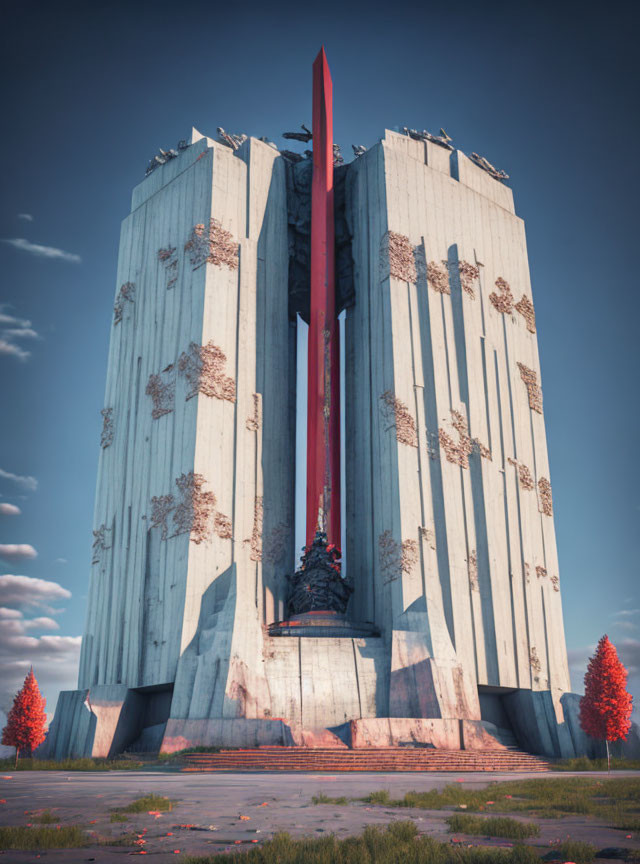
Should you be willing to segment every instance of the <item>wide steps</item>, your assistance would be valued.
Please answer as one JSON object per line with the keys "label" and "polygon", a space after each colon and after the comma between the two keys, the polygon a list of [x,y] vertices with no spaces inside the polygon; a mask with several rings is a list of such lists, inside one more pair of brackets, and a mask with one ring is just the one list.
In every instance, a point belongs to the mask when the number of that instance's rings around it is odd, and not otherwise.
{"label": "wide steps", "polygon": [[427,748],[314,748],[292,747],[262,747],[249,750],[225,750],[213,753],[185,753],[183,772],[223,771],[319,771],[328,772],[351,771],[396,771],[400,772],[423,771],[445,771],[543,772],[548,770],[548,763],[536,756],[515,749],[477,750],[458,751]]}

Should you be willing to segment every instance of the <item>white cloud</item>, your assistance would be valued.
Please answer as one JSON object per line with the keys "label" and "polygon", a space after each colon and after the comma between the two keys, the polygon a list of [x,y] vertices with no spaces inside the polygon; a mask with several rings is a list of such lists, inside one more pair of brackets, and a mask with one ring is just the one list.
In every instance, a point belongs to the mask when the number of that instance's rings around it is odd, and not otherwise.
{"label": "white cloud", "polygon": [[59,690],[76,689],[81,640],[81,636],[43,636],[39,638],[0,633],[0,705],[6,712],[10,709],[15,695],[21,687],[25,677],[32,665],[42,693],[47,700],[47,711],[49,722],[52,718]]}
{"label": "white cloud", "polygon": [[[48,716],[51,722],[59,690],[64,689],[75,689],[77,685],[77,673],[81,640],[81,636],[50,635],[29,635],[32,631],[59,630],[59,623],[49,616],[61,610],[49,608],[48,604],[69,598],[72,594],[56,582],[25,576],[5,575],[0,577],[0,623],[0,708],[8,711],[15,697],[32,665],[41,690],[47,700]],[[32,618],[23,610],[45,610],[48,614],[44,615],[31,611]]]}
{"label": "white cloud", "polygon": [[40,339],[39,334],[34,330],[30,328],[13,328],[11,329],[7,329],[3,331],[3,337],[9,337],[9,339],[17,338]]}
{"label": "white cloud", "polygon": [[0,468],[0,479],[5,479],[10,480],[28,491],[34,491],[37,489],[38,483],[37,479],[31,476],[24,476],[6,471]]}
{"label": "white cloud", "polygon": [[0,355],[10,356],[14,356],[22,361],[26,361],[31,355],[30,351],[26,351],[19,346],[1,337],[0,338]]}
{"label": "white cloud", "polygon": [[25,649],[28,653],[30,658],[50,658],[66,654],[69,650],[79,648],[81,641],[81,637],[59,636],[45,636],[39,637],[9,635],[9,645],[0,644],[0,658],[8,646],[11,650],[10,655],[15,659],[14,649]]}
{"label": "white cloud", "polygon": [[29,607],[40,607],[49,611],[49,604],[71,597],[71,592],[64,588],[56,582],[28,576],[7,574],[0,576],[0,602],[6,606]]}
{"label": "white cloud", "polygon": [[2,328],[0,332],[0,355],[13,356],[22,361],[26,361],[31,355],[20,343],[21,338],[34,340],[40,338],[39,334],[33,329],[29,320],[19,318],[6,312],[7,304],[0,304],[0,324]]}
{"label": "white cloud", "polygon": [[[0,311],[0,325],[6,325],[23,328],[27,328],[31,327],[32,322],[25,319],[20,319],[14,316],[6,314]],[[5,303],[4,306],[0,305],[0,310],[7,307]]]}
{"label": "white cloud", "polygon": [[588,662],[595,652],[596,648],[595,644],[584,647],[568,649],[567,653],[571,680],[572,691],[578,693],[584,693],[584,676],[586,672]]}
{"label": "white cloud", "polygon": [[631,638],[626,638],[618,642],[616,646],[619,657],[629,670],[630,674],[634,674],[640,672],[640,640]]}
{"label": "white cloud", "polygon": [[620,621],[614,622],[614,626],[618,631],[622,630],[629,631],[633,631],[638,629],[638,625],[635,621],[622,620]]}
{"label": "white cloud", "polygon": [[60,625],[56,621],[49,617],[39,617],[37,618],[28,620],[24,622],[25,629],[30,630],[60,630]]}
{"label": "white cloud", "polygon": [[[15,748],[5,745],[0,744],[0,758],[9,758],[15,756]],[[6,726],[7,720],[7,715],[5,711],[0,710],[0,731]]]}
{"label": "white cloud", "polygon": [[58,558],[56,559],[55,559],[54,563],[64,565],[68,563],[68,560],[64,558]]}
{"label": "white cloud", "polygon": [[0,558],[3,558],[7,560],[22,560],[37,558],[37,552],[33,546],[29,544],[0,544]]}
{"label": "white cloud", "polygon": [[640,613],[640,609],[625,609],[612,613],[612,617],[625,617],[639,615]]}
{"label": "white cloud", "polygon": [[0,332],[0,355],[15,357],[22,361],[27,361],[32,354],[21,345],[20,340],[25,339],[35,340],[40,338],[39,334],[33,329],[29,320],[19,318],[4,311],[7,304],[0,305],[0,325],[4,325]]}
{"label": "white cloud", "polygon": [[70,253],[55,247],[51,247],[33,243],[27,239],[21,238],[0,238],[2,242],[35,256],[49,259],[62,260],[69,262],[78,263],[82,260],[80,256],[74,253]]}
{"label": "white cloud", "polygon": [[19,507],[10,503],[6,502],[0,502],[0,515],[20,515],[21,511]]}
{"label": "white cloud", "polygon": [[31,214],[27,213],[19,213],[17,217],[18,219],[29,222],[33,222],[34,218]]}

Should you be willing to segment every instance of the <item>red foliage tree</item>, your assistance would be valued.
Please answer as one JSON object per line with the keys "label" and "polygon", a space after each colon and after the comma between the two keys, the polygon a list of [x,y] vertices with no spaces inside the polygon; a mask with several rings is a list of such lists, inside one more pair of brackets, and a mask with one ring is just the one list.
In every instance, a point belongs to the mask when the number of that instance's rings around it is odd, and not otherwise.
{"label": "red foliage tree", "polygon": [[625,738],[631,726],[632,696],[626,691],[627,670],[619,659],[614,645],[609,641],[608,636],[604,635],[599,642],[594,656],[590,659],[584,680],[585,694],[580,703],[580,723],[583,730],[591,737],[606,741],[608,765],[609,763],[609,742]]}
{"label": "red foliage tree", "polygon": [[2,744],[16,747],[16,767],[20,750],[27,750],[30,755],[45,738],[46,718],[45,709],[46,701],[41,694],[32,667],[25,680],[22,688],[15,698],[2,734]]}

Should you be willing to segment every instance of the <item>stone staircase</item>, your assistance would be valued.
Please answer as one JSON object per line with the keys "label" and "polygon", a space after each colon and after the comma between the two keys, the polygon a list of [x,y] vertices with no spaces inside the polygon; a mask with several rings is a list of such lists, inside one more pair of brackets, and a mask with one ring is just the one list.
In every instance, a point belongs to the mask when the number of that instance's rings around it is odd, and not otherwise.
{"label": "stone staircase", "polygon": [[444,750],[414,747],[344,749],[340,748],[314,748],[275,746],[267,746],[254,749],[222,750],[218,752],[184,754],[184,772],[242,771],[321,771],[406,772],[429,771],[454,772],[468,771],[481,772],[543,772],[548,770],[548,763],[538,757],[514,748],[478,750]]}

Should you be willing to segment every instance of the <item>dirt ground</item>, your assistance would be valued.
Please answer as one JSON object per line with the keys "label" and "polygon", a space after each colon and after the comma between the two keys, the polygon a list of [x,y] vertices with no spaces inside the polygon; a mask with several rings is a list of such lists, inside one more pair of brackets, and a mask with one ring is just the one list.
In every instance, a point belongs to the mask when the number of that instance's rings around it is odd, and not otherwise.
{"label": "dirt ground", "polygon": [[[473,845],[510,846],[511,841],[486,839],[448,833],[445,820],[451,811],[429,811],[352,803],[346,806],[312,804],[313,795],[360,797],[381,789],[389,790],[393,798],[412,790],[425,791],[459,781],[472,788],[483,789],[491,782],[546,776],[587,776],[564,773],[547,775],[467,773],[347,773],[336,775],[313,773],[246,773],[188,774],[148,770],[139,772],[18,772],[0,777],[0,826],[37,824],[37,814],[48,809],[59,824],[79,824],[99,837],[116,839],[135,833],[142,842],[137,846],[90,846],[78,849],[35,852],[6,851],[0,854],[0,862],[91,862],[122,861],[124,856],[144,852],[159,864],[179,861],[183,854],[207,855],[245,848],[264,842],[279,831],[287,831],[294,836],[333,834],[342,837],[359,833],[368,825],[384,825],[396,820],[414,820],[420,832],[443,841]],[[624,847],[640,850],[640,842],[600,823],[576,816],[557,820],[534,819],[541,827],[541,836],[526,842],[546,848],[570,838],[592,842],[597,847]],[[110,811],[151,792],[177,801],[172,812],[131,814],[126,823],[110,823]],[[625,772],[624,776],[640,776],[640,772]]]}

